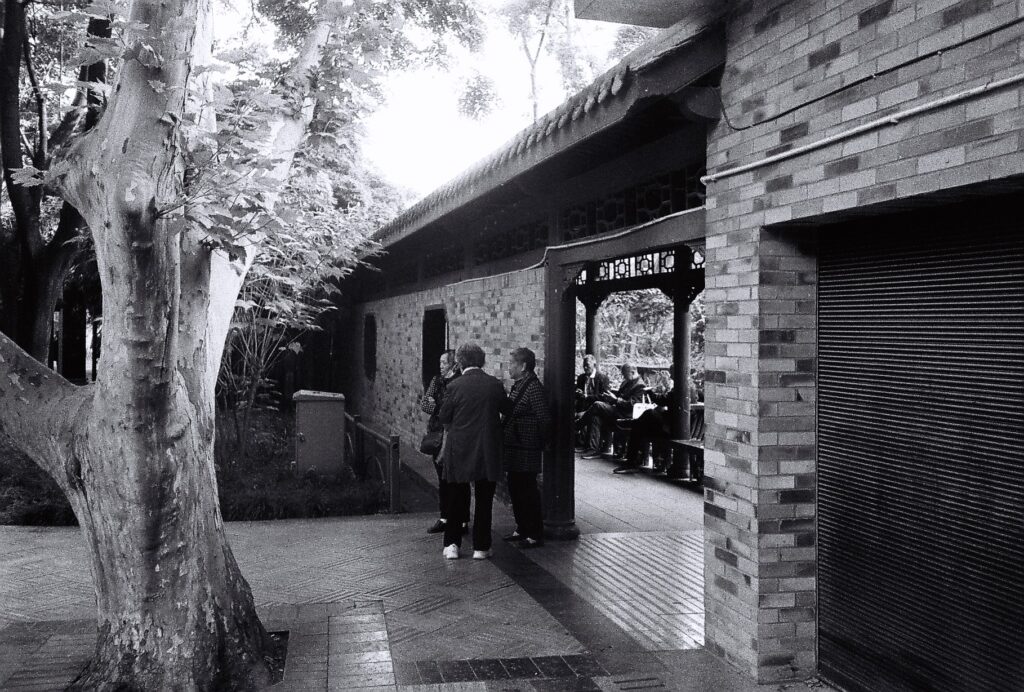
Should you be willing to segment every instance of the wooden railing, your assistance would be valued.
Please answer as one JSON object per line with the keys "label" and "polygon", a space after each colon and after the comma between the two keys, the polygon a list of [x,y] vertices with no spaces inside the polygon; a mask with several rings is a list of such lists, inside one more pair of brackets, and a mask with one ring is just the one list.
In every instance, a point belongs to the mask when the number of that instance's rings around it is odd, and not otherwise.
{"label": "wooden railing", "polygon": [[346,453],[351,455],[351,466],[358,477],[365,477],[375,474],[383,483],[387,491],[389,512],[396,513],[400,511],[400,479],[401,465],[399,436],[382,434],[363,424],[359,415],[353,415],[346,412]]}

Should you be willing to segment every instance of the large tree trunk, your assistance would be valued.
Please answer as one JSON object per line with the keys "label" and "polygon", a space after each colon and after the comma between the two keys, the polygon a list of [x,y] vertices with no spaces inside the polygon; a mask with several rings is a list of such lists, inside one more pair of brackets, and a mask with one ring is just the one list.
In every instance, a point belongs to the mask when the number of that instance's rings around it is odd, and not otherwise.
{"label": "large tree trunk", "polygon": [[[0,430],[52,475],[68,496],[88,546],[97,600],[99,636],[95,657],[74,687],[85,690],[254,689],[268,682],[263,652],[267,636],[256,615],[253,599],[226,542],[218,504],[214,462],[214,386],[234,304],[253,251],[238,263],[210,247],[202,230],[160,210],[174,206],[185,192],[180,124],[187,109],[187,89],[209,0],[134,0],[132,7],[133,32],[107,108],[93,130],[76,144],[66,157],[67,172],[59,182],[62,196],[78,210],[93,235],[104,302],[104,333],[99,376],[95,385],[77,388],[53,374],[0,333]],[[338,7],[320,16],[287,80],[286,91],[298,107],[281,110],[267,145],[272,180],[283,181],[311,114],[311,79]]]}
{"label": "large tree trunk", "polygon": [[172,396],[153,395],[152,381],[134,389],[133,401],[99,396],[92,402],[91,423],[76,439],[72,493],[74,507],[88,541],[92,572],[96,583],[99,633],[95,659],[73,688],[85,690],[102,689],[256,689],[269,683],[263,654],[266,634],[255,612],[253,598],[226,541],[219,510],[213,463],[214,420],[211,407],[190,400],[186,383],[166,382]]}

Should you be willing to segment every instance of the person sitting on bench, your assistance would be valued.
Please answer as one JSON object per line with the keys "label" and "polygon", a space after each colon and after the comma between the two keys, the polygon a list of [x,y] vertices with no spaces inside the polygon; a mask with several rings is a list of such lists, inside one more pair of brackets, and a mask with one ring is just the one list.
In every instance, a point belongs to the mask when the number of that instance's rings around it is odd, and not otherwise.
{"label": "person sitting on bench", "polygon": [[[678,414],[678,408],[674,402],[674,386],[665,393],[651,393],[650,398],[657,407],[644,412],[636,419],[618,422],[618,426],[626,429],[630,432],[624,464],[612,470],[616,474],[636,473],[642,464],[647,444],[660,440],[672,440],[672,422]],[[691,404],[698,402],[698,392],[691,377],[688,381],[688,394]]]}
{"label": "person sitting on bench", "polygon": [[590,406],[611,391],[608,376],[600,372],[596,357],[592,354],[586,354],[583,358],[583,372],[576,378],[575,405],[576,437],[577,446],[586,447],[587,430],[583,418]]}
{"label": "person sitting on bench", "polygon": [[609,438],[614,425],[619,418],[631,418],[634,404],[642,401],[646,391],[646,384],[639,375],[636,367],[630,363],[626,363],[621,366],[623,381],[616,393],[606,393],[588,408],[583,417],[588,427],[588,449],[583,453],[583,458],[595,458],[602,455],[602,440]]}
{"label": "person sitting on bench", "polygon": [[640,469],[647,444],[660,439],[670,439],[673,415],[677,409],[673,401],[673,389],[663,394],[651,393],[651,401],[658,407],[647,410],[635,419],[620,421],[617,425],[629,431],[629,439],[625,456],[625,463],[612,471],[617,474],[635,473]]}

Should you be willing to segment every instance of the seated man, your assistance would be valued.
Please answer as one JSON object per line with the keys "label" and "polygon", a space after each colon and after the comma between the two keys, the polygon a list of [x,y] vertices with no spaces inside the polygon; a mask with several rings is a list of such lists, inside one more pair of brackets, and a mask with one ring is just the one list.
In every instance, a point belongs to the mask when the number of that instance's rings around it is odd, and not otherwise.
{"label": "seated man", "polygon": [[641,379],[635,366],[627,362],[621,368],[623,382],[615,393],[605,393],[586,410],[583,417],[588,427],[587,449],[582,458],[593,458],[602,455],[601,442],[607,437],[618,418],[631,418],[633,405],[642,401],[646,390],[646,383]]}
{"label": "seated man", "polygon": [[576,428],[577,446],[585,446],[587,433],[585,425],[582,420],[585,413],[593,403],[611,391],[609,380],[607,376],[599,371],[596,356],[587,353],[583,358],[583,372],[577,377],[575,394]]}
{"label": "seated man", "polygon": [[612,471],[617,474],[633,473],[639,470],[647,444],[660,439],[671,439],[671,422],[676,409],[673,403],[673,389],[663,394],[651,394],[651,400],[658,406],[642,413],[637,419],[623,422],[618,425],[630,431],[629,440],[625,457],[625,463]]}
{"label": "seated man", "polygon": [[[632,473],[639,470],[647,444],[672,438],[672,421],[678,414],[678,408],[674,403],[674,388],[664,393],[650,394],[652,402],[658,406],[645,412],[636,419],[618,424],[631,432],[625,457],[625,463],[612,471],[617,474]],[[688,380],[688,388],[690,403],[697,403],[697,391],[692,379]]]}

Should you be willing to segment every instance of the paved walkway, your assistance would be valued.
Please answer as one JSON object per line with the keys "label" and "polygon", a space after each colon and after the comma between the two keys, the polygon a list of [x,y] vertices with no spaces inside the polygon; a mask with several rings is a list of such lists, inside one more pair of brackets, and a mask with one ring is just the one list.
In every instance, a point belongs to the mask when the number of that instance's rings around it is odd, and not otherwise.
{"label": "paved walkway", "polygon": [[[757,686],[703,650],[703,549],[700,492],[656,477],[612,475],[610,460],[577,461],[577,502],[581,539],[526,551],[498,542],[493,560],[442,560],[440,538],[424,533],[434,517],[429,511],[368,517],[227,524],[230,541],[269,629],[289,631],[289,658],[282,690],[506,690],[805,690],[807,685]],[[0,690],[60,690],[85,663],[93,646],[93,593],[83,545],[77,529],[0,527]],[[495,512],[496,537],[513,528],[509,509],[498,505]],[[427,479],[429,467],[414,466]]]}

